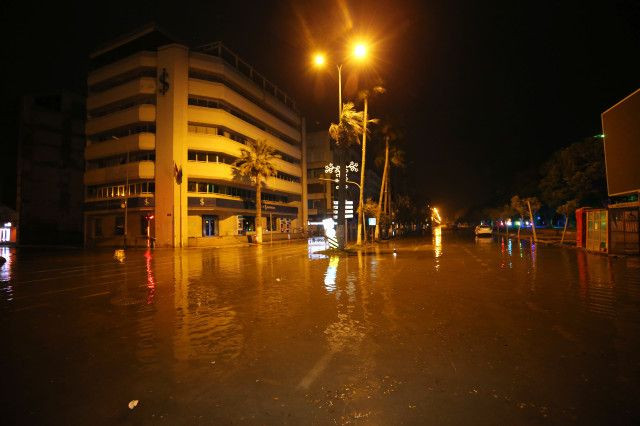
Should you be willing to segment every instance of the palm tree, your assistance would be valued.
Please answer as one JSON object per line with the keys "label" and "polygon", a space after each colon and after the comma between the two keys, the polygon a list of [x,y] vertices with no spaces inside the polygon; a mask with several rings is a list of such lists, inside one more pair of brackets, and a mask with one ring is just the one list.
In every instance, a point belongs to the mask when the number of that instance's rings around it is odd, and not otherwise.
{"label": "palm tree", "polygon": [[[380,86],[376,86],[371,91],[367,90],[361,91],[359,97],[364,100],[364,112],[362,138],[362,156],[360,173],[361,173],[359,189],[359,206],[357,232],[357,243],[359,246],[362,242],[362,234],[364,223],[364,212],[363,208],[364,204],[364,197],[366,156],[366,148],[367,126],[368,123],[376,123],[378,119],[368,119],[367,112],[368,114],[368,100],[371,93],[384,93],[385,89]],[[366,232],[365,234],[365,243],[366,241]]]}
{"label": "palm tree", "polygon": [[[391,187],[390,183],[391,181],[392,167],[401,168],[405,167],[405,155],[404,151],[395,146],[390,146],[389,161],[389,169],[387,173],[387,177],[385,185],[384,196],[384,202],[383,211],[386,211],[390,219],[392,218],[392,210],[391,203],[392,199],[391,194]],[[388,220],[389,224],[391,224],[392,220]]]}
{"label": "palm tree", "polygon": [[348,102],[343,104],[342,113],[338,124],[333,123],[330,125],[329,132],[330,137],[336,142],[336,145],[342,148],[347,148],[359,142],[358,136],[363,133],[363,118],[364,116],[362,111],[356,111],[353,102]]}
{"label": "palm tree", "polygon": [[245,148],[241,148],[241,155],[233,164],[234,171],[240,175],[250,179],[256,188],[256,243],[262,243],[262,235],[261,192],[263,182],[269,177],[276,175],[276,170],[272,160],[280,157],[280,155],[275,154],[275,150],[267,144],[265,140],[258,140],[256,141],[248,141]]}
{"label": "palm tree", "polygon": [[[338,149],[336,149],[338,164],[341,165],[346,161],[345,154],[347,149],[351,146],[360,142],[358,137],[363,131],[363,126],[364,116],[363,112],[356,111],[353,102],[348,102],[342,105],[342,112],[339,118],[339,124],[331,123],[329,130],[329,135],[335,142]],[[337,193],[338,199],[341,206],[340,211],[344,211],[345,196],[344,191],[346,184],[346,172],[341,170],[338,186],[340,188]],[[344,217],[338,217],[337,231],[338,247],[342,249],[345,245],[344,236]]]}
{"label": "palm tree", "polygon": [[382,129],[382,134],[384,135],[385,145],[385,149],[383,173],[378,201],[378,205],[376,215],[376,222],[374,238],[377,240],[379,239],[380,221],[381,219],[383,196],[385,193],[386,185],[389,163],[389,143],[397,138],[397,134],[395,132],[389,124],[385,124]]}

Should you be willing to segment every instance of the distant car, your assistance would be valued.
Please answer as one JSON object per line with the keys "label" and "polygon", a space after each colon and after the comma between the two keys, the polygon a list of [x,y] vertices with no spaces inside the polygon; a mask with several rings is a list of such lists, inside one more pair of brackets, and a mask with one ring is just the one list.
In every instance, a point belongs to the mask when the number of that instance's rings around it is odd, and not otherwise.
{"label": "distant car", "polygon": [[492,234],[492,230],[491,226],[487,225],[479,225],[475,227],[475,235],[478,236],[491,236]]}

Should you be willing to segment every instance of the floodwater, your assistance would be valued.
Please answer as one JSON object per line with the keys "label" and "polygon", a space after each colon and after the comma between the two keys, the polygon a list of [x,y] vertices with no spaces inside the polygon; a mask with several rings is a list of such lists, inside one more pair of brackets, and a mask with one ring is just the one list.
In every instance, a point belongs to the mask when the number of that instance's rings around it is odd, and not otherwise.
{"label": "floodwater", "polygon": [[636,257],[616,258],[587,254],[579,250],[537,246],[527,240],[483,239],[437,231],[433,237],[393,241],[352,255],[327,256],[317,251],[325,247],[317,242],[214,249],[95,251],[0,249],[8,261],[0,270],[0,365],[3,424],[362,424],[442,424],[446,425],[545,424],[640,424],[640,260]]}

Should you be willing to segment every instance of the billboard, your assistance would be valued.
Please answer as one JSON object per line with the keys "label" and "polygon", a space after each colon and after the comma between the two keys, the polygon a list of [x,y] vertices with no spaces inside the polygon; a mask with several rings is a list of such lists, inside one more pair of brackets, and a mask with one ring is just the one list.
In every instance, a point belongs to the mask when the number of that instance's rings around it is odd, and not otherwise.
{"label": "billboard", "polygon": [[609,196],[623,195],[631,193],[640,192],[640,88],[609,109],[602,113],[602,125],[603,129],[606,171],[608,192]]}

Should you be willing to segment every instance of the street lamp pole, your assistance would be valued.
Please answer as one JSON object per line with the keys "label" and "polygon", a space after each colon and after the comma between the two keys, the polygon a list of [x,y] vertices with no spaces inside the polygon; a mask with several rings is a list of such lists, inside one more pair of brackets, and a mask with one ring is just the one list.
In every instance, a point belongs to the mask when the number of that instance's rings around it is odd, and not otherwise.
{"label": "street lamp pole", "polygon": [[339,124],[341,122],[342,112],[342,85],[341,74],[342,64],[338,65],[337,66],[338,74],[339,104],[339,112],[338,116],[339,120]]}
{"label": "street lamp pole", "polygon": [[[340,173],[338,177],[337,182],[338,213],[336,231],[339,248],[345,248],[347,237],[347,224],[345,216],[346,204],[346,175],[347,171],[346,164],[347,157],[346,148],[342,144],[338,144],[337,151],[337,161]],[[339,99],[338,121],[338,125],[342,124],[343,103],[342,100],[342,77],[341,79],[342,64],[337,64],[338,78],[338,95]],[[359,59],[366,57],[366,46],[361,43],[355,46],[354,55]],[[319,53],[314,56],[315,65],[320,67],[324,66],[326,61],[324,54]],[[358,237],[360,239],[360,232]]]}
{"label": "street lamp pole", "polygon": [[362,229],[364,221],[364,203],[363,199],[364,197],[363,192],[365,176],[366,147],[366,143],[368,114],[368,96],[365,96],[364,101],[364,116],[363,127],[362,150],[361,171],[361,175],[359,189],[358,221],[357,230],[357,243],[359,246],[362,242]]}
{"label": "street lamp pole", "polygon": [[[338,186],[338,214],[336,234],[338,239],[339,247],[344,248],[347,242],[347,224],[345,211],[346,209],[346,155],[346,148],[340,144],[337,151],[338,155],[338,165],[340,168],[340,172]],[[341,76],[342,64],[337,65],[338,75],[339,112],[338,119],[338,123],[341,124],[342,120],[342,110],[343,106],[342,101],[342,81]]]}

